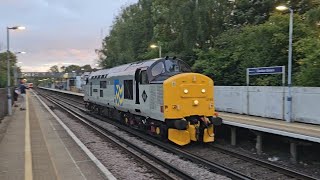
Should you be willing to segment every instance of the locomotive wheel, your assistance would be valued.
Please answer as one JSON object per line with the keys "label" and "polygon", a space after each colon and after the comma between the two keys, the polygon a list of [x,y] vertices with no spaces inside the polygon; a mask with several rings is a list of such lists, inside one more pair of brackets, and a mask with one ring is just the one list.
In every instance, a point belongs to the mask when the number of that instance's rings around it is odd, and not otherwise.
{"label": "locomotive wheel", "polygon": [[161,132],[160,127],[156,127],[156,134],[159,135],[160,135]]}
{"label": "locomotive wheel", "polygon": [[131,125],[129,123],[129,121],[128,117],[124,117],[124,122],[127,126]]}

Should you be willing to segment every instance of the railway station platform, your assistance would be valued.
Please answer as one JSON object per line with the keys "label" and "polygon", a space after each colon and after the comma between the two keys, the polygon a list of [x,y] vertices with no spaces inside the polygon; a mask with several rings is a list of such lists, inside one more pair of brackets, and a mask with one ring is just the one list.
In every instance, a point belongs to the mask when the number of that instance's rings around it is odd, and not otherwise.
{"label": "railway station platform", "polygon": [[310,142],[320,143],[320,126],[318,125],[307,124],[305,123],[291,122],[289,123],[285,121],[267,118],[245,115],[222,112],[219,112],[219,116],[223,119],[223,124],[227,125],[231,127],[231,133],[230,137],[231,145],[235,146],[237,141],[237,128],[243,128],[248,129],[255,132],[256,138],[256,148],[257,154],[262,155],[263,139],[263,133],[266,133],[278,135],[289,138],[290,148],[290,159],[292,163],[297,163],[298,159],[298,153],[297,146],[305,144],[301,140],[305,141]]}
{"label": "railway station platform", "polygon": [[[231,127],[231,145],[236,145],[237,133],[237,128],[243,128],[248,129],[254,131],[257,136],[256,141],[256,149],[258,154],[262,154],[262,139],[263,133],[266,133],[278,135],[285,137],[292,138],[292,141],[290,141],[290,152],[292,161],[295,162],[298,158],[297,147],[299,144],[298,140],[320,143],[320,125],[315,125],[303,123],[293,122],[288,123],[288,122],[281,120],[261,117],[239,114],[224,112],[218,112],[219,116],[223,119],[223,124]],[[85,95],[81,93],[76,93],[68,91],[59,90],[48,88],[42,88],[44,89],[58,92],[82,97]]]}
{"label": "railway station platform", "polygon": [[[236,127],[240,127],[268,133],[299,139],[313,142],[320,143],[320,125],[315,125],[303,123],[293,122],[289,123],[281,120],[245,115],[225,112],[218,112],[220,117],[222,117],[224,124]],[[81,93],[76,93],[68,91],[40,87],[43,89],[59,92],[61,93],[74,95],[83,97],[85,95]]]}
{"label": "railway station platform", "polygon": [[285,136],[297,139],[305,140],[313,142],[320,143],[320,126],[318,125],[307,124],[305,123],[293,122],[289,123],[285,121],[267,118],[244,115],[228,113],[224,112],[219,112],[219,116],[223,118],[223,123],[228,125],[250,129],[258,131],[265,132],[278,135]]}
{"label": "railway station platform", "polygon": [[104,166],[102,167],[92,154],[88,153],[86,148],[66,126],[59,121],[59,118],[53,114],[51,110],[39,99],[39,97],[30,90],[27,94],[26,99],[26,110],[21,111],[18,107],[13,108],[13,116],[7,116],[0,125],[7,124],[5,132],[1,131],[0,146],[0,180],[12,179],[16,180],[23,179],[28,180],[37,179],[41,180],[54,179],[73,179],[77,180],[84,179],[115,179],[112,175]]}

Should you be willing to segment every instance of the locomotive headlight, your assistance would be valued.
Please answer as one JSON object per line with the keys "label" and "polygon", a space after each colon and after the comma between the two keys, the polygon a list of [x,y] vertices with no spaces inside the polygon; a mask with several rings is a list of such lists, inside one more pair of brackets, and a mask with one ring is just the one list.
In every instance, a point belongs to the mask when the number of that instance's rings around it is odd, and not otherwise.
{"label": "locomotive headlight", "polygon": [[201,92],[204,93],[207,91],[204,89],[202,89]]}
{"label": "locomotive headlight", "polygon": [[189,92],[188,89],[184,89],[184,93],[187,94]]}
{"label": "locomotive headlight", "polygon": [[194,102],[194,106],[195,104],[196,106],[200,103],[199,102],[198,100],[194,100],[193,104]]}

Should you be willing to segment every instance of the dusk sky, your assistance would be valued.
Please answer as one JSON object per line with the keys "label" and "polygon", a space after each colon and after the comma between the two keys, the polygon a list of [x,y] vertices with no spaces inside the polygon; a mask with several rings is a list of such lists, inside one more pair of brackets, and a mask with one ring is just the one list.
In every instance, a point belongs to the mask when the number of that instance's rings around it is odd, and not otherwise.
{"label": "dusk sky", "polygon": [[106,36],[109,31],[115,16],[119,14],[122,7],[137,2],[138,0],[43,0],[0,0],[0,52],[6,51],[6,26],[24,25],[27,29],[23,31],[10,31],[10,50],[15,52],[22,51],[28,52],[25,54],[18,54],[18,61],[22,62],[20,65],[24,72],[37,71],[47,71],[53,65],[66,66],[70,64],[84,65],[89,64],[93,66],[96,64],[97,58],[95,50],[101,47],[101,35]]}

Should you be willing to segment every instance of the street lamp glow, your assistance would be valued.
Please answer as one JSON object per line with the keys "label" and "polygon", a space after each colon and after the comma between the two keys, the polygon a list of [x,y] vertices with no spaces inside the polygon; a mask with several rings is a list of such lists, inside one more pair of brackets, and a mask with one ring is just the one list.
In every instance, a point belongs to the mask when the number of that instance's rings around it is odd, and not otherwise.
{"label": "street lamp glow", "polygon": [[149,46],[152,48],[157,48],[158,46],[153,44]]}
{"label": "street lamp glow", "polygon": [[275,8],[280,11],[284,11],[290,9],[286,6],[282,5],[278,6]]}
{"label": "street lamp glow", "polygon": [[12,27],[8,27],[8,29],[17,30],[24,30],[27,28],[23,26],[14,26]]}
{"label": "street lamp glow", "polygon": [[20,30],[24,30],[27,29],[23,26],[18,26],[17,29]]}
{"label": "street lamp glow", "polygon": [[20,52],[15,52],[15,54],[26,54],[26,52],[22,51]]}
{"label": "street lamp glow", "polygon": [[149,45],[151,46],[149,47],[154,49],[155,48],[159,48],[159,58],[161,58],[161,52],[162,50],[161,45],[159,40],[156,46],[155,44]]}

